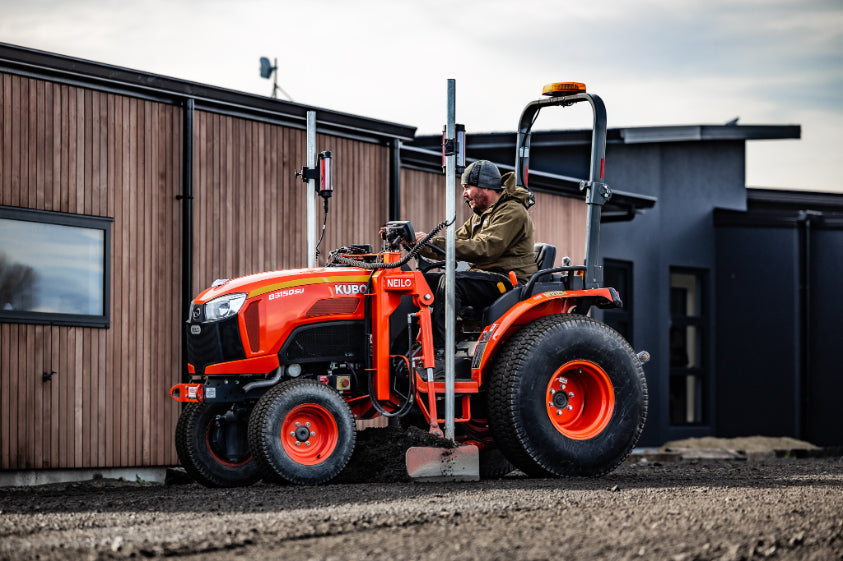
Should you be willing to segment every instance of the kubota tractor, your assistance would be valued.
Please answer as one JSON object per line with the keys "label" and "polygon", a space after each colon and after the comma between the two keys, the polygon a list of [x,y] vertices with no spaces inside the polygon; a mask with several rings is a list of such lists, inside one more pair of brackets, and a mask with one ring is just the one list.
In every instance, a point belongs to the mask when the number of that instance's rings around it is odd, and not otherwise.
{"label": "kubota tractor", "polygon": [[[331,252],[327,267],[261,273],[215,283],[193,300],[187,327],[187,356],[191,381],[173,386],[170,396],[185,404],[176,429],[176,450],[185,469],[197,482],[214,487],[247,485],[261,479],[314,485],[328,481],[343,471],[356,445],[356,421],[385,415],[420,423],[439,436],[447,382],[434,378],[430,308],[437,303],[423,273],[431,264],[419,256],[420,248],[444,223],[417,243],[410,222],[388,222],[381,231],[382,247],[377,253],[365,246],[348,246]],[[583,184],[589,214],[585,265],[553,267],[555,248],[537,244],[538,271],[526,285],[517,285],[484,310],[462,311],[457,326],[451,392],[455,441],[478,446],[481,476],[501,476],[516,467],[529,476],[601,475],[617,467],[633,449],[643,428],[647,409],[647,390],[642,366],[647,353],[636,354],[619,333],[586,315],[593,306],[605,308],[622,305],[615,289],[601,286],[601,270],[596,264],[600,210],[611,194],[603,179],[607,116],[602,101],[578,83],[559,83],[544,87],[546,96],[527,105],[519,123],[515,172],[517,184],[526,187],[531,127],[541,108],[587,102],[593,107],[594,123],[590,176]],[[406,265],[414,258],[420,264],[415,271]]]}

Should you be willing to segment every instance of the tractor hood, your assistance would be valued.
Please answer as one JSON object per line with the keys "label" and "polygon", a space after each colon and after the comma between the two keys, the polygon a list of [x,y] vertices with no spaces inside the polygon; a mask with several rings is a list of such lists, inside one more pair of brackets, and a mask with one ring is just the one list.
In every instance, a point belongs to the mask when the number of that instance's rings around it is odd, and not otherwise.
{"label": "tractor hood", "polygon": [[[362,340],[362,322],[365,311],[364,303],[370,276],[369,272],[358,268],[331,267],[267,272],[233,279],[216,281],[213,286],[200,294],[191,304],[187,329],[189,362],[195,374],[265,374],[279,368],[279,356],[286,341],[294,347],[280,357],[286,364],[305,361],[326,355],[311,345],[326,346],[326,341],[352,344],[357,336]],[[357,356],[357,350],[348,351],[347,345],[327,360],[340,360],[347,356]],[[304,339],[300,341],[291,335],[301,329]],[[312,339],[315,333],[320,333],[323,338]],[[303,354],[299,352],[303,347],[309,350]]]}
{"label": "tractor hood", "polygon": [[[297,269],[267,272],[249,275],[233,279],[223,279],[215,281],[213,285],[198,295],[193,304],[203,304],[221,296],[238,293],[246,295],[247,300],[266,294],[310,285],[329,284],[344,284],[365,285],[369,279],[369,272],[356,268],[331,267],[312,269]],[[358,291],[362,292],[365,287],[359,287]]]}

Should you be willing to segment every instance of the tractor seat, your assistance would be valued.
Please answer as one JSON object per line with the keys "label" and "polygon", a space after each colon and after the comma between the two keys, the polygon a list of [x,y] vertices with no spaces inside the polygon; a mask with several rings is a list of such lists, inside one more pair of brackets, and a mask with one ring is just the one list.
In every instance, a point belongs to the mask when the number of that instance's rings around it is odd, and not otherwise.
{"label": "tractor seat", "polygon": [[[483,326],[491,324],[522,299],[522,295],[524,286],[519,283],[510,290],[500,296],[491,304],[482,311]],[[534,256],[539,271],[553,267],[556,254],[556,246],[545,243],[535,243],[534,248]]]}
{"label": "tractor seat", "polygon": [[539,270],[547,269],[553,267],[555,261],[556,251],[556,247],[550,244],[544,243],[534,243],[534,255],[535,261]]}

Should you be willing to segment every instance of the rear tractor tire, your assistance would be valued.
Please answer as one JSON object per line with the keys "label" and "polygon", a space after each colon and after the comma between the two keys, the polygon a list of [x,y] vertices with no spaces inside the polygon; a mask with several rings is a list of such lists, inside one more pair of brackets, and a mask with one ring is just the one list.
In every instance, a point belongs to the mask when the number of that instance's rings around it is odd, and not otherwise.
{"label": "rear tractor tire", "polygon": [[493,447],[491,448],[482,448],[479,452],[479,474],[481,479],[499,479],[504,477],[515,470],[515,466],[507,459],[499,448]]}
{"label": "rear tractor tire", "polygon": [[[486,419],[475,419],[461,426],[462,433],[457,437],[457,441],[466,444],[473,444],[479,448],[479,475],[481,479],[501,479],[516,469],[514,465],[505,457],[494,441]],[[485,403],[483,409],[485,412]]]}
{"label": "rear tractor tire", "polygon": [[356,424],[351,410],[343,398],[333,388],[314,380],[301,379],[284,382],[270,389],[256,404],[249,422],[249,442],[260,470],[267,479],[280,478],[293,484],[314,485],[326,482],[337,476],[346,466],[353,452],[356,439]]}
{"label": "rear tractor tire", "polygon": [[199,483],[208,487],[234,487],[251,485],[260,479],[258,468],[249,450],[247,443],[247,433],[249,410],[245,407],[220,404],[189,403],[184,408],[177,423],[175,439],[177,453],[181,463],[189,475]]}
{"label": "rear tractor tire", "polygon": [[542,318],[525,327],[507,341],[496,360],[489,381],[489,422],[495,441],[510,461],[528,475],[536,477],[559,476],[598,476],[609,472],[623,462],[639,440],[646,418],[648,394],[641,362],[624,338],[611,328],[588,317],[576,315],[555,315]]}

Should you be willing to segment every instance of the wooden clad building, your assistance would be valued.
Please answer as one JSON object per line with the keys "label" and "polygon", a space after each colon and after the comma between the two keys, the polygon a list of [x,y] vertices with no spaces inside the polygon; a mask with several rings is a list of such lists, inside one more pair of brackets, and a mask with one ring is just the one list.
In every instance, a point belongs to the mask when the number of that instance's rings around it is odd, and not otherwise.
{"label": "wooden clad building", "polygon": [[[182,376],[181,333],[182,317],[190,298],[219,277],[232,277],[258,271],[306,265],[304,183],[293,174],[305,164],[305,107],[0,44],[0,224],[66,225],[67,220],[101,218],[106,237],[103,256],[105,305],[96,326],[83,315],[43,312],[17,314],[0,309],[0,470],[171,465],[178,463],[172,437],[180,406],[168,398],[168,389]],[[350,237],[372,243],[387,213],[390,143],[413,138],[414,128],[326,111],[317,110],[318,145],[333,150],[338,186],[322,251]],[[11,245],[0,229],[0,255],[11,252]],[[5,258],[6,273],[14,263]]]}
{"label": "wooden clad building", "polygon": [[0,205],[40,211],[33,217],[47,220],[67,214],[103,217],[113,220],[110,244],[110,318],[107,327],[49,324],[53,322],[0,323],[0,467],[8,469],[170,464],[174,458],[172,447],[160,434],[160,427],[173,426],[178,410],[159,399],[179,365],[180,208],[174,197],[180,187],[181,120],[177,106],[25,76],[2,73],[0,79],[2,145]]}
{"label": "wooden clad building", "polygon": [[[351,243],[378,243],[378,229],[387,219],[410,219],[423,231],[444,219],[443,176],[435,154],[401,146],[415,136],[414,128],[17,47],[0,43],[0,413],[0,471],[177,465],[173,436],[180,405],[168,398],[168,389],[183,377],[181,325],[191,298],[217,278],[306,265],[305,184],[293,174],[304,166],[306,111],[317,110],[317,149],[333,152],[336,191],[330,205],[320,263],[332,248]],[[534,212],[539,239],[560,246],[560,253],[581,261],[585,214],[583,200],[549,193],[539,191]],[[8,292],[18,274],[44,275],[44,294]],[[58,298],[80,277],[81,309],[69,303],[76,297]],[[22,254],[32,259],[33,267],[18,263]]]}

